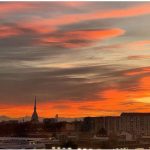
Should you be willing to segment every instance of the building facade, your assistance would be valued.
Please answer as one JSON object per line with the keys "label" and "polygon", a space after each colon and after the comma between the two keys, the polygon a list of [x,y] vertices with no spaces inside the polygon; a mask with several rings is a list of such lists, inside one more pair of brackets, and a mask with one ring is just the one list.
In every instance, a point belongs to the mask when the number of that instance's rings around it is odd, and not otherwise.
{"label": "building facade", "polygon": [[122,125],[121,126],[121,130],[128,132],[134,135],[141,136],[146,135],[150,135],[150,113],[122,113],[121,116],[120,115]]}
{"label": "building facade", "polygon": [[96,133],[99,132],[100,129],[104,128],[107,132],[108,135],[115,134],[113,135],[118,135],[122,132],[126,132],[131,134],[135,137],[138,137],[146,135],[150,135],[150,113],[123,113],[119,116],[115,116],[97,117],[85,117],[83,121],[83,128],[84,126],[86,127],[85,129],[90,132],[92,133]]}

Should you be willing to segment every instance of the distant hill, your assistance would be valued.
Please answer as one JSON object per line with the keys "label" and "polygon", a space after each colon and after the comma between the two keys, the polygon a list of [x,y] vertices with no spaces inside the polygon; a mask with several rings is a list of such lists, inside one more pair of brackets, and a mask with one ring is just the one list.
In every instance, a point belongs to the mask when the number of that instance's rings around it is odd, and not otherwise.
{"label": "distant hill", "polygon": [[[6,116],[0,116],[0,122],[5,121],[13,120],[24,121],[22,120],[26,121],[30,121],[31,119],[31,117],[29,116],[21,117],[17,118],[13,118]],[[42,121],[44,119],[41,117],[39,117],[39,120]]]}
{"label": "distant hill", "polygon": [[[31,117],[30,116],[26,116],[17,118],[13,118],[6,116],[0,116],[0,122],[5,121],[13,120],[24,121],[22,120],[26,121],[30,121],[31,119]],[[75,120],[79,120],[77,121],[82,120],[84,119],[82,118],[69,118],[61,117],[57,120],[60,121],[64,121],[71,122]],[[39,117],[39,121],[42,122],[44,118],[45,117]]]}
{"label": "distant hill", "polygon": [[0,116],[0,121],[7,121],[12,119],[12,118],[5,116]]}

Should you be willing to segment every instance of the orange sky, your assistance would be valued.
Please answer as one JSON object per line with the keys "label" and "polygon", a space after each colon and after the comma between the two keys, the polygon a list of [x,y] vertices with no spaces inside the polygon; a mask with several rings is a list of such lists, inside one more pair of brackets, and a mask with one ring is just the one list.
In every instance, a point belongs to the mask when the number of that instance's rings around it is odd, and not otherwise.
{"label": "orange sky", "polygon": [[[97,99],[96,100],[92,99],[80,102],[73,102],[69,100],[62,100],[58,102],[38,103],[37,108],[38,114],[41,116],[48,117],[52,117],[56,115],[57,114],[62,117],[73,117],[94,116],[98,116],[103,115],[101,116],[110,115],[118,115],[122,112],[134,111],[137,112],[148,112],[150,104],[143,98],[150,98],[150,89],[149,91],[150,83],[150,77],[142,77],[144,78],[140,79],[139,86],[139,91],[122,91],[116,88],[105,90],[103,92],[103,98],[105,98],[105,100]],[[24,105],[12,106],[2,105],[0,110],[0,114],[5,115],[16,117],[24,116],[25,115],[29,116],[32,114],[33,110],[33,105]]]}

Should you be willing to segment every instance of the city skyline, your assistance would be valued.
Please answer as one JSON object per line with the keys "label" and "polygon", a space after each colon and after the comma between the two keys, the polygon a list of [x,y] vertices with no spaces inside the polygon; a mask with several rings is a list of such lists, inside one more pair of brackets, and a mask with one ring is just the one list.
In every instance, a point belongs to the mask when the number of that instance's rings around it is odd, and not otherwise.
{"label": "city skyline", "polygon": [[68,117],[103,116],[118,115],[122,112],[149,112],[150,102],[150,39],[149,35],[150,31],[150,2],[75,2],[0,2],[0,94],[0,115],[4,115],[12,117],[31,116],[33,111],[33,104],[34,96],[37,95],[37,111],[39,116],[46,117],[54,116],[58,114],[62,117]]}

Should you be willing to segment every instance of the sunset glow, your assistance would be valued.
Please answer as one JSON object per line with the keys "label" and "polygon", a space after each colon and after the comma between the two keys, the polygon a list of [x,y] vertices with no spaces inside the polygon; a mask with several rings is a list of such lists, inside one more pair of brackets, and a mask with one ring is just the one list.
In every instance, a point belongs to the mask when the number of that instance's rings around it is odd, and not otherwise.
{"label": "sunset glow", "polygon": [[57,114],[62,117],[75,117],[109,115],[118,115],[122,112],[149,112],[150,102],[150,10],[150,2],[1,2],[0,5],[0,115],[4,115],[12,117],[31,116],[33,110],[34,96],[37,96],[37,111],[40,117],[51,117]]}

